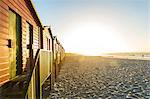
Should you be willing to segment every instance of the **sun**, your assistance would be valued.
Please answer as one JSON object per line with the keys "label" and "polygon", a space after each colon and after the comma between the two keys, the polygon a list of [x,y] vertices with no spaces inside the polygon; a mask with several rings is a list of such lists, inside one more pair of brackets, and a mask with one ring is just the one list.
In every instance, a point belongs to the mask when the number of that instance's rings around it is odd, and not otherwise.
{"label": "sun", "polygon": [[101,55],[106,52],[115,52],[124,50],[126,46],[123,43],[121,39],[113,27],[108,25],[97,23],[99,22],[86,22],[81,24],[82,23],[75,25],[77,26],[72,27],[68,33],[66,38],[65,39],[65,43],[64,45],[66,49],[70,49],[66,51],[68,51],[81,54],[83,55],[87,55],[92,56]]}

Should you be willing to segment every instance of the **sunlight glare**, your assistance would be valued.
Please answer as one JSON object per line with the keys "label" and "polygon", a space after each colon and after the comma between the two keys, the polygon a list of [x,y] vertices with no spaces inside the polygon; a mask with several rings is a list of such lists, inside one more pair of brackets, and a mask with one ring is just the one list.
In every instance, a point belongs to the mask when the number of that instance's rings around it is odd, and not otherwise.
{"label": "sunlight glare", "polygon": [[80,54],[93,56],[98,55],[100,55],[106,52],[123,51],[126,47],[119,36],[116,32],[113,27],[107,25],[96,23],[98,22],[88,22],[83,24],[78,24],[77,26],[73,26],[71,30],[68,33],[67,38],[65,38],[65,43],[64,45],[66,49],[70,49],[71,52],[79,53]]}

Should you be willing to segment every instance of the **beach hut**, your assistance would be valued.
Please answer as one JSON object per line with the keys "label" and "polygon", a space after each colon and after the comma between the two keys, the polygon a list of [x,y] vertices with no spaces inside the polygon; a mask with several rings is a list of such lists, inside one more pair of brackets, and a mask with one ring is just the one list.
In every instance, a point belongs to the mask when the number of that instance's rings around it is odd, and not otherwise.
{"label": "beach hut", "polygon": [[48,50],[52,52],[52,47],[53,37],[50,26],[44,26],[43,35],[43,49]]}
{"label": "beach hut", "polygon": [[57,40],[59,39],[56,40],[57,44],[57,64],[60,64],[60,57],[61,47],[60,49],[61,45],[60,42]]}
{"label": "beach hut", "polygon": [[62,45],[60,45],[60,61],[62,61],[64,59],[65,55],[65,51]]}
{"label": "beach hut", "polygon": [[56,36],[53,36],[53,61],[54,73],[55,77],[54,75],[56,81],[56,77],[58,73],[58,67],[57,58],[58,54],[57,56],[58,52],[58,50],[57,37]]}
{"label": "beach hut", "polygon": [[[47,83],[45,83],[42,85],[43,97],[46,96],[48,96],[48,94],[44,94],[51,90],[52,89],[55,81],[55,68],[53,64],[53,37],[50,26],[44,26],[43,31],[43,40],[42,38],[43,45],[43,49],[41,49],[43,54],[43,60],[44,64],[40,70],[41,70],[40,74],[41,76],[45,74],[45,78],[44,78],[46,82]],[[48,62],[47,66],[45,63],[47,63]],[[49,82],[50,84],[50,85],[48,84]]]}
{"label": "beach hut", "polygon": [[60,68],[59,63],[60,65],[60,43],[55,35],[53,38],[53,46],[54,52],[53,50],[54,54],[53,52],[54,56],[54,60],[55,72],[55,78],[56,78],[59,72]]}
{"label": "beach hut", "polygon": [[[41,40],[42,36],[42,25],[38,16],[31,1],[32,0],[0,0],[0,50],[0,91],[8,85],[10,85],[10,82],[17,80],[21,80],[25,78],[28,72],[32,70],[34,61],[34,56],[35,58],[38,49],[43,48],[43,45]],[[6,92],[6,94],[11,94],[16,93],[18,92],[9,91],[11,92]],[[1,91],[0,92],[4,92],[4,91],[5,90]]]}
{"label": "beach hut", "polygon": [[[54,72],[55,70],[54,66],[53,68],[54,59],[53,61],[54,57],[53,59],[54,55],[53,57],[53,50],[54,52],[53,47],[53,37],[50,26],[44,26],[43,35],[43,41],[42,39],[43,43],[43,49],[49,51],[50,53],[49,57],[50,55],[50,60],[49,58],[50,62],[50,66],[52,67],[49,67],[49,71]],[[54,81],[56,80],[51,80]]]}
{"label": "beach hut", "polygon": [[43,41],[42,39],[43,45],[43,50],[46,50],[50,52],[50,62],[51,66],[50,64],[51,67],[48,69],[51,71],[51,75],[49,76],[51,79],[51,84],[52,86],[50,87],[53,87],[54,81],[55,81],[60,69],[60,66],[59,65],[61,61],[61,53],[63,54],[64,51],[61,49],[63,48],[61,44],[59,42],[56,36],[53,36],[51,31],[50,26],[44,26],[43,33]]}
{"label": "beach hut", "polygon": [[54,62],[56,60],[57,48],[57,37],[55,36],[53,36],[53,48],[54,54],[53,52],[54,56]]}
{"label": "beach hut", "polygon": [[53,39],[53,46],[54,52],[53,50],[54,59],[55,73],[55,78],[56,78],[58,74],[60,69],[60,65],[59,65],[61,61],[62,59],[63,61],[64,56],[64,52],[65,52],[62,46],[58,40],[56,36],[54,36]]}
{"label": "beach hut", "polygon": [[35,10],[31,1],[29,0],[0,0],[0,50],[0,85],[2,85],[7,82],[14,78],[18,75],[22,74],[23,71],[27,70],[27,68],[31,68],[32,61],[36,53],[37,49],[43,47],[39,44],[41,44],[40,40],[40,36],[42,31],[42,25]]}
{"label": "beach hut", "polygon": [[60,43],[58,41],[58,64],[60,64],[64,57],[64,49]]}

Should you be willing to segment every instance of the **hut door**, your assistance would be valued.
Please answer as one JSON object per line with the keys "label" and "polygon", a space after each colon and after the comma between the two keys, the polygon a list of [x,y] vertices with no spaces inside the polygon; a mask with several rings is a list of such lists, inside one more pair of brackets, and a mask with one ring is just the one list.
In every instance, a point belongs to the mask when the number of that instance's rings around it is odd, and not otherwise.
{"label": "hut door", "polygon": [[22,68],[22,64],[21,66],[22,62],[20,61],[22,61],[21,56],[22,58],[21,51],[21,17],[12,11],[10,9],[9,14],[9,34],[8,45],[7,45],[9,49],[9,65],[10,75],[10,79],[14,78],[16,75],[21,73],[22,71],[21,72]]}
{"label": "hut door", "polygon": [[27,69],[30,71],[31,70],[33,66],[32,67],[33,63],[33,47],[32,49],[33,45],[33,26],[27,22],[27,30],[26,39],[27,51],[27,55],[26,53],[27,59],[27,67],[28,65]]}

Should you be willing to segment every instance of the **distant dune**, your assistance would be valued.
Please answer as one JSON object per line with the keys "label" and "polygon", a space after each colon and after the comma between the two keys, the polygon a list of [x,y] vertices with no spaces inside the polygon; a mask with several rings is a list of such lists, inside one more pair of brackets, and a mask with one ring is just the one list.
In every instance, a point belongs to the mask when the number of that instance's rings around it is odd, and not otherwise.
{"label": "distant dune", "polygon": [[[101,55],[100,55],[96,57],[101,57],[114,58],[128,59],[144,60],[150,60],[150,52],[127,52],[129,53],[125,52],[127,53],[108,53]],[[80,54],[74,53],[65,53],[66,56],[85,56]],[[89,57],[93,57],[91,56],[86,56]]]}
{"label": "distant dune", "polygon": [[150,60],[150,52],[130,52],[126,53],[108,53],[104,55],[105,57],[114,58],[119,58],[132,59],[145,60]]}
{"label": "distant dune", "polygon": [[65,56],[82,56],[82,55],[75,53],[65,53]]}

